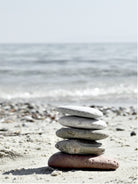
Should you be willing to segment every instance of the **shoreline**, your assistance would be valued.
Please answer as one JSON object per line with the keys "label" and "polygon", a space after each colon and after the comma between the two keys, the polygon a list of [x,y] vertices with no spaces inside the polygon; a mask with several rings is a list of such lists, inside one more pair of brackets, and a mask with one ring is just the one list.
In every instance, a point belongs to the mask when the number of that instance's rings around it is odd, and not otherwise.
{"label": "shoreline", "polygon": [[100,99],[100,100],[95,99],[87,100],[82,99],[78,98],[78,102],[76,99],[76,101],[64,98],[59,99],[51,98],[51,100],[48,99],[44,97],[40,97],[38,98],[14,98],[10,99],[4,98],[0,98],[0,103],[2,103],[4,102],[13,104],[18,103],[29,103],[39,105],[46,105],[53,106],[70,105],[74,105],[89,106],[93,105],[98,106],[112,107],[118,108],[120,107],[124,107],[128,108],[132,106],[136,109],[137,109],[137,98],[132,102],[128,102],[124,100],[123,102],[123,100],[119,102],[117,100],[111,101],[109,99],[108,103],[106,99],[105,101]]}
{"label": "shoreline", "polygon": [[0,101],[0,165],[1,163],[0,173],[1,183],[30,183],[30,181],[33,183],[122,183],[137,183],[137,166],[136,164],[138,151],[137,142],[137,115],[135,107],[114,107],[91,105],[91,107],[97,108],[102,111],[104,115],[103,119],[108,125],[104,131],[108,133],[109,137],[103,141],[106,149],[105,155],[116,159],[119,161],[120,167],[115,171],[108,171],[72,170],[67,171],[55,169],[48,167],[47,162],[50,156],[58,151],[55,147],[56,142],[62,139],[56,137],[55,133],[57,129],[61,128],[61,126],[58,122],[58,118],[62,115],[56,112],[53,105],[41,104],[24,100],[24,102]]}

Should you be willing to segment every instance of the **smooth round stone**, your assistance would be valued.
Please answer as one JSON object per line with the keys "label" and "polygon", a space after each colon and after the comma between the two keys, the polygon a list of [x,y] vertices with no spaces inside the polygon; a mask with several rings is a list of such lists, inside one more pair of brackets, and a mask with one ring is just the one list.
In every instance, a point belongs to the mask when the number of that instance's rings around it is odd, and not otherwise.
{"label": "smooth round stone", "polygon": [[103,113],[100,111],[94,108],[87,107],[81,106],[60,106],[62,107],[58,107],[55,109],[59,112],[68,114],[76,116],[86,117],[91,118],[99,118],[103,116]]}
{"label": "smooth round stone", "polygon": [[68,139],[70,140],[65,140],[57,142],[55,146],[58,149],[62,152],[68,153],[71,154],[89,154],[100,155],[104,153],[105,149],[101,147],[103,145],[100,143],[98,143],[94,141],[82,140],[78,139],[80,140],[74,139]]}
{"label": "smooth round stone", "polygon": [[49,158],[48,163],[49,166],[55,168],[62,168],[67,169],[65,168],[76,169],[93,169],[110,170],[114,170],[118,168],[119,167],[119,163],[115,160],[111,158],[106,157],[102,155],[98,156],[88,155],[75,155],[67,154],[59,152],[54,154]]}
{"label": "smooth round stone", "polygon": [[87,130],[72,128],[62,128],[58,130],[57,129],[56,134],[58,137],[66,139],[71,138],[83,139],[90,140],[99,140],[104,139],[108,137],[108,135],[104,133],[99,130]]}
{"label": "smooth round stone", "polygon": [[57,121],[61,124],[61,125],[69,127],[77,128],[88,129],[103,129],[107,127],[106,123],[104,121],[95,119],[87,118],[80,117],[74,116],[64,116],[62,117]]}

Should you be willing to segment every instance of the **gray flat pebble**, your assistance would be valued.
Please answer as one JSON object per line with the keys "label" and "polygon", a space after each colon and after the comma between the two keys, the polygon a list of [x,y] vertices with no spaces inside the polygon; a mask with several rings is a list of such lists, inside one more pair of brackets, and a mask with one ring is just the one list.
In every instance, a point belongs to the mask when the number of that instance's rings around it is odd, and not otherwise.
{"label": "gray flat pebble", "polygon": [[93,119],[89,118],[85,118],[76,116],[65,116],[61,117],[58,121],[61,125],[69,127],[79,128],[86,129],[103,129],[107,127],[106,123],[104,121],[100,120]]}
{"label": "gray flat pebble", "polygon": [[98,143],[94,141],[83,140],[69,139],[70,140],[65,140],[57,142],[58,143],[54,146],[62,152],[68,153],[71,154],[89,154],[100,155],[104,153],[105,149],[101,147],[103,145],[100,143]]}
{"label": "gray flat pebble", "polygon": [[102,132],[100,131],[102,130],[87,130],[72,128],[62,128],[58,130],[57,129],[56,134],[58,137],[66,139],[71,138],[83,139],[90,140],[99,140],[104,139],[108,137],[108,135]]}
{"label": "gray flat pebble", "polygon": [[62,107],[58,107],[55,109],[59,112],[71,115],[84,117],[93,118],[99,118],[103,116],[103,113],[97,109],[88,107],[80,106],[60,106]]}

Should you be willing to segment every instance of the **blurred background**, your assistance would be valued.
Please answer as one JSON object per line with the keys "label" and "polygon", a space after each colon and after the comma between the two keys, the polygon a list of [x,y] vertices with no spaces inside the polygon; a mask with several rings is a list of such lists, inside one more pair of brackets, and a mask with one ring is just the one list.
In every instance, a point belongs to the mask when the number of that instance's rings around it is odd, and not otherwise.
{"label": "blurred background", "polygon": [[131,1],[129,0],[104,0],[100,1],[92,0],[72,0],[68,1],[60,0],[28,0],[21,1],[15,0],[0,0],[0,23],[1,27],[0,32],[0,100],[35,100],[43,103],[58,104],[82,104],[89,105],[96,104],[117,106],[122,105],[129,106],[136,105],[136,99],[137,87],[136,83],[137,71],[137,53],[136,6],[136,0]]}

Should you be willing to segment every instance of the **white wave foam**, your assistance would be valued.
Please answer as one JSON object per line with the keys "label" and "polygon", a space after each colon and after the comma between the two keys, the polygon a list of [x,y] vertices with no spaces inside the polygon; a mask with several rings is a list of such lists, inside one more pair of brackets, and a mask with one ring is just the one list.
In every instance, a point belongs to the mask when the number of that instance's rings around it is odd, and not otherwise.
{"label": "white wave foam", "polygon": [[95,88],[77,89],[72,90],[66,89],[62,89],[46,90],[43,89],[43,93],[42,91],[24,92],[18,92],[20,91],[13,92],[13,91],[11,92],[7,91],[9,92],[3,91],[5,92],[0,92],[0,97],[4,99],[24,98],[26,99],[33,98],[60,98],[64,97],[71,98],[83,98],[96,97],[111,96],[115,97],[116,96],[132,96],[136,95],[137,91],[138,90],[131,87],[122,87],[114,88],[116,87],[112,87],[110,88],[105,89],[103,88]]}

